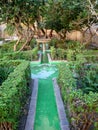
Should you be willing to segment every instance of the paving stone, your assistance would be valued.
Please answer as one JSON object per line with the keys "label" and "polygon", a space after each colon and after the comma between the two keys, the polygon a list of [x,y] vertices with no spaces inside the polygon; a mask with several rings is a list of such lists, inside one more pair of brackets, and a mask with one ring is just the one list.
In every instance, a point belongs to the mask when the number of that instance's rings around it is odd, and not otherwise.
{"label": "paving stone", "polygon": [[36,103],[37,99],[38,87],[38,81],[36,78],[34,81],[33,87],[34,86],[32,91],[33,91],[31,96],[31,100],[28,114],[26,123],[25,130],[33,130],[34,128],[34,122],[36,110]]}
{"label": "paving stone", "polygon": [[64,119],[60,121],[60,124],[63,125],[69,125],[67,118],[66,120]]}
{"label": "paving stone", "polygon": [[60,121],[61,129],[62,130],[70,130],[69,125],[69,123],[66,117],[66,116],[63,103],[60,92],[60,90],[55,78],[53,79],[54,89],[56,99],[57,109]]}
{"label": "paving stone", "polygon": [[62,125],[61,130],[70,130],[69,126],[65,126],[67,125],[63,126]]}

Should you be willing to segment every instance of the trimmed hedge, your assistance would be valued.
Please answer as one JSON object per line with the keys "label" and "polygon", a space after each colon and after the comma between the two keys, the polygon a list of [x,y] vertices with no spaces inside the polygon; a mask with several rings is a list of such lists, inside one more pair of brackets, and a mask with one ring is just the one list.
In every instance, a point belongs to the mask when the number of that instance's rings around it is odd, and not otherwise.
{"label": "trimmed hedge", "polygon": [[77,84],[76,80],[73,75],[74,75],[74,66],[70,66],[68,62],[67,64],[60,64],[59,67],[59,76],[58,80],[61,90],[62,95],[65,105],[67,108],[69,120],[71,125],[71,129],[75,130],[79,129],[84,130],[90,130],[88,129],[92,128],[92,130],[97,130],[98,128],[98,117],[97,119],[98,113],[98,95],[97,91],[96,93],[90,91],[88,94],[83,92],[82,89],[77,88]]}
{"label": "trimmed hedge", "polygon": [[20,51],[19,53],[19,51],[11,53],[9,53],[1,54],[0,59],[1,57],[1,61],[8,60],[15,60],[19,59],[24,60],[29,60],[30,61],[39,59],[38,58],[38,48],[37,47],[32,50],[28,51]]}
{"label": "trimmed hedge", "polygon": [[17,61],[19,60],[15,61],[7,60],[9,61],[4,61],[0,62],[0,86],[4,81],[5,80],[6,80],[9,74],[14,71],[15,67],[21,63],[21,61]]}
{"label": "trimmed hedge", "polygon": [[[16,130],[17,125],[18,123],[18,119],[20,115],[21,109],[24,104],[26,100],[27,99],[25,99],[28,93],[28,89],[29,90],[27,83],[28,84],[30,77],[30,63],[27,61],[22,61],[14,70],[12,73],[10,73],[7,79],[8,80],[4,80],[6,81],[2,83],[2,86],[0,86],[0,129],[3,130],[8,129],[12,130]],[[14,60],[13,62],[15,62]],[[19,63],[18,61],[17,63]]]}
{"label": "trimmed hedge", "polygon": [[57,49],[52,46],[51,49],[50,53],[51,51],[51,58],[54,60],[65,60],[66,58],[66,50],[59,48],[57,48]]}

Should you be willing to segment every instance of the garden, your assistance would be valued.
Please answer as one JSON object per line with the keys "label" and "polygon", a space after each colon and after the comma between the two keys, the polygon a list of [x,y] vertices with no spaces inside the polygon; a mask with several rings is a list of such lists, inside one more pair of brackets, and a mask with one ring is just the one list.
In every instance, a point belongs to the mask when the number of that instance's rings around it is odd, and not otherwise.
{"label": "garden", "polygon": [[[84,130],[98,130],[98,0],[72,0],[42,0],[38,1],[30,0],[24,0],[24,2],[21,0],[0,0],[0,10],[1,14],[0,19],[0,130],[30,130],[25,128],[28,120],[28,116],[30,111],[34,111],[35,115],[32,115],[35,124],[32,124],[32,130]],[[61,120],[59,116],[59,108],[57,105],[55,88],[52,83],[54,78],[56,78],[59,88],[63,103],[64,109],[65,114],[66,112],[66,118],[68,122],[67,126],[62,127],[62,124],[66,124],[63,119]],[[32,103],[32,110],[30,110],[30,105],[32,101],[32,93],[38,93],[34,100],[36,107]],[[36,78],[38,81],[38,92],[36,92],[37,88],[34,88],[34,85]],[[49,39],[49,41],[43,44],[42,40]],[[49,57],[52,60],[49,63]],[[36,41],[40,40],[40,44]]]}

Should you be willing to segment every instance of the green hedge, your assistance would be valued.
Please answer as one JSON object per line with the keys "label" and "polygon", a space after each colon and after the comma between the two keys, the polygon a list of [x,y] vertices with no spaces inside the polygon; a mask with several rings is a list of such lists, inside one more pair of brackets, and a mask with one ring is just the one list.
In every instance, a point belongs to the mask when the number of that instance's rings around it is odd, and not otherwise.
{"label": "green hedge", "polygon": [[98,114],[98,93],[95,93],[90,91],[88,94],[83,92],[82,90],[77,88],[77,81],[74,77],[74,66],[70,66],[68,62],[67,64],[60,64],[59,67],[59,76],[58,80],[61,90],[62,95],[65,105],[67,108],[69,119],[71,125],[71,129],[75,129],[88,130],[92,127],[93,127],[92,130],[97,130],[98,128],[98,122],[96,114]]}
{"label": "green hedge", "polygon": [[98,55],[94,54],[79,54],[78,56],[77,54],[76,60],[84,60],[85,62],[92,63],[92,62],[97,63],[98,61]]}
{"label": "green hedge", "polygon": [[51,50],[50,53],[51,51],[50,55],[51,53],[51,58],[54,60],[65,60],[66,58],[66,50],[59,48],[57,48],[57,49],[52,46],[50,50]]}
{"label": "green hedge", "polygon": [[30,65],[28,61],[22,61],[14,70],[12,73],[10,73],[7,79],[6,81],[5,79],[5,83],[4,81],[1,87],[0,85],[0,129],[5,130],[5,128],[8,129],[12,130],[16,130],[17,125],[18,123],[18,119],[20,115],[21,109],[24,104],[26,100],[26,95],[27,97],[28,91],[29,89],[27,85],[29,81],[30,77]]}
{"label": "green hedge", "polygon": [[30,61],[39,59],[38,58],[38,48],[37,47],[32,50],[28,51],[20,51],[19,53],[19,51],[11,53],[9,53],[1,54],[0,59],[1,57],[1,61],[8,60],[15,60],[19,59],[24,60],[29,60]]}
{"label": "green hedge", "polygon": [[3,60],[5,61],[0,62],[0,86],[4,81],[5,80],[6,80],[9,74],[14,71],[14,70],[17,66],[18,65],[23,61],[17,60],[18,61],[8,60],[9,61]]}

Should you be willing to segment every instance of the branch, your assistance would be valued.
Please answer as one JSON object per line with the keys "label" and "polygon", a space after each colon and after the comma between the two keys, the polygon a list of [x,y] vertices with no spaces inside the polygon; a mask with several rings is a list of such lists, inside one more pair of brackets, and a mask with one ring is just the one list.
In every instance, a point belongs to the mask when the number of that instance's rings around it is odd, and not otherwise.
{"label": "branch", "polygon": [[98,21],[98,13],[95,11],[94,6],[91,1],[92,0],[88,0],[88,1],[90,5],[90,10],[93,16],[97,16],[96,17]]}

